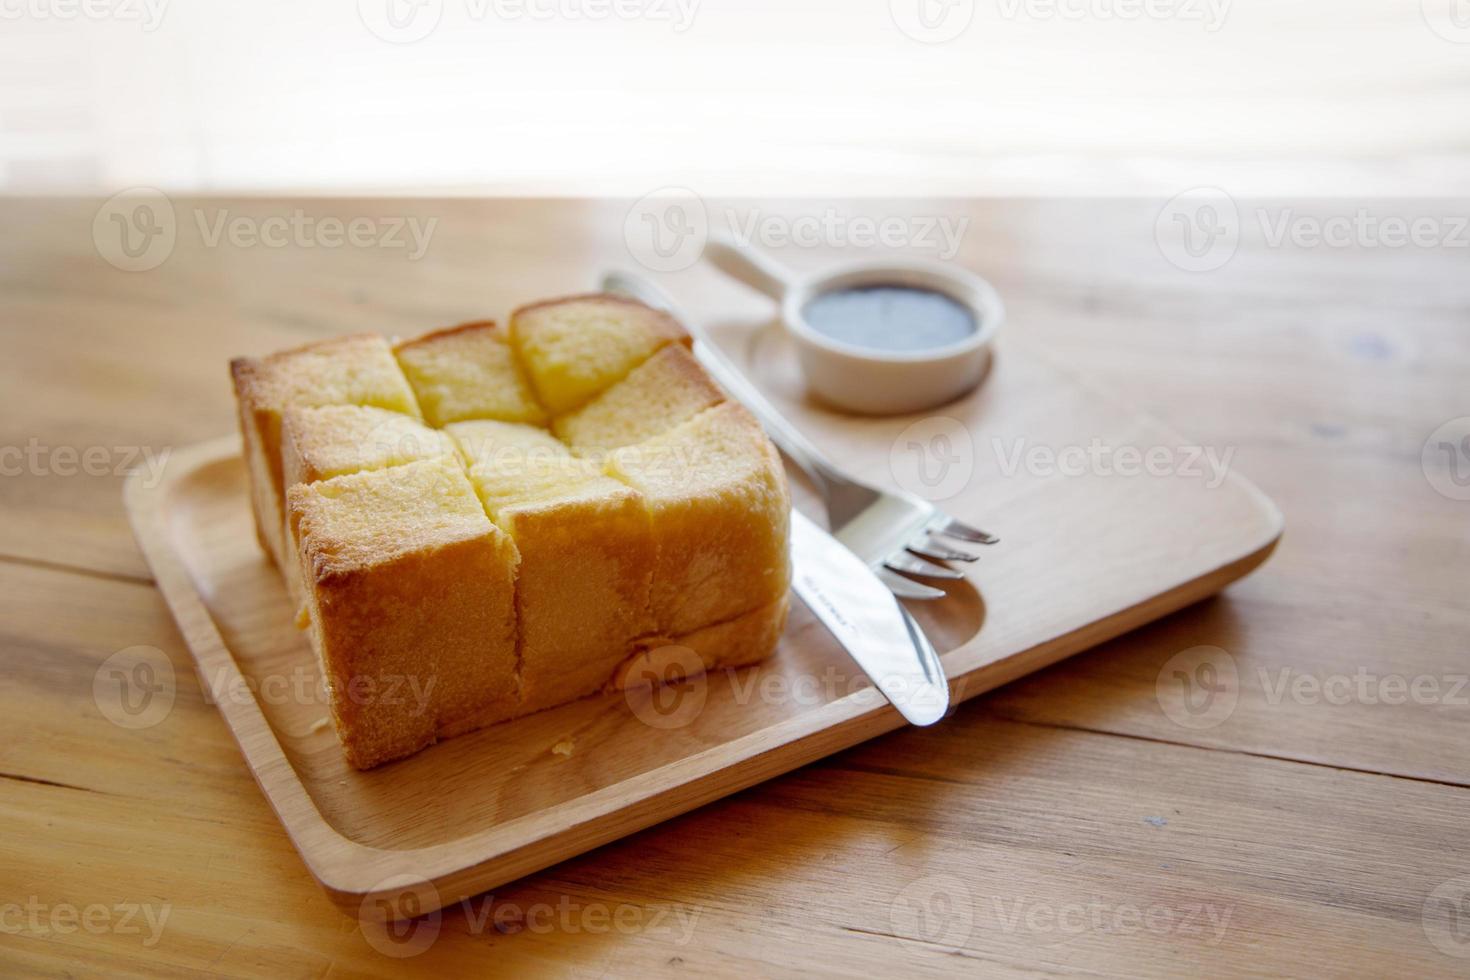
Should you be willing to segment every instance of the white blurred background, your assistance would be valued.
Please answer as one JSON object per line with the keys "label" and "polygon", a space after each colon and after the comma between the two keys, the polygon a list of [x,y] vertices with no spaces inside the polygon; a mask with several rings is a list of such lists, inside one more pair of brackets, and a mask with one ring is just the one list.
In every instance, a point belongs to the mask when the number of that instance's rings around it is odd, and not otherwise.
{"label": "white blurred background", "polygon": [[1470,0],[316,0],[0,0],[0,192],[107,192],[142,184],[179,192],[476,193],[642,194],[667,184],[707,194],[1149,194],[1226,181],[1239,194],[1464,194],[1470,187]]}

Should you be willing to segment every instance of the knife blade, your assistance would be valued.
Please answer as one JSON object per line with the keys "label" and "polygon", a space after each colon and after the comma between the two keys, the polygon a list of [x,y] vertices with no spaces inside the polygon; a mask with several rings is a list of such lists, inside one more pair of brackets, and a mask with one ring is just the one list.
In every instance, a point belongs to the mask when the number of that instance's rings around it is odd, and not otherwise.
{"label": "knife blade", "polygon": [[944,717],[950,705],[949,688],[936,652],[922,630],[873,570],[837,539],[796,510],[792,511],[791,537],[794,590],[904,718],[916,726],[929,726]]}

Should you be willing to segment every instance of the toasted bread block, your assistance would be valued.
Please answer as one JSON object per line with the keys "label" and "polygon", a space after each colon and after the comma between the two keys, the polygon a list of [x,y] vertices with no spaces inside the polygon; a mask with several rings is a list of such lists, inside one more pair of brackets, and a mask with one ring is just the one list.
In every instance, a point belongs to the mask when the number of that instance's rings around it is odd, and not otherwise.
{"label": "toasted bread block", "polygon": [[652,598],[655,628],[663,636],[678,636],[731,619],[779,600],[789,589],[789,493],[781,460],[755,419],[739,404],[726,402],[705,411],[662,436],[614,451],[604,463],[609,474],[640,491],[650,512],[657,551]]}
{"label": "toasted bread block", "polygon": [[578,455],[591,455],[641,442],[672,429],[702,411],[723,401],[724,395],[688,350],[676,344],[664,348],[630,372],[626,378],[604,391],[582,407],[554,420],[553,429]]}
{"label": "toasted bread block", "polygon": [[510,318],[510,338],[529,374],[540,401],[554,416],[570,412],[619,381],[658,350],[672,343],[691,344],[688,335],[673,318],[631,299],[605,294],[591,294],[542,302],[517,309]]}
{"label": "toasted bread block", "polygon": [[518,423],[546,424],[546,410],[537,402],[529,381],[505,335],[493,322],[483,321],[432,332],[414,340],[400,343],[393,350],[416,394],[425,418],[435,428],[466,419],[493,419]]}
{"label": "toasted bread block", "polygon": [[371,335],[356,335],[321,342],[262,358],[236,358],[230,365],[237,397],[258,538],[274,562],[283,569],[286,552],[283,535],[285,487],[281,450],[282,415],[288,407],[340,404],[367,405],[420,417],[418,404],[385,339]]}
{"label": "toasted bread block", "polygon": [[517,554],[510,537],[490,523],[457,459],[443,457],[292,486],[288,496],[291,528],[299,543],[302,577],[306,587],[311,639],[328,685],[332,716],[349,763],[363,769],[412,753],[442,737],[466,730],[466,718],[479,725],[493,719],[486,710],[498,704],[513,704],[517,698],[514,601]]}
{"label": "toasted bread block", "polygon": [[629,689],[674,681],[688,676],[695,661],[703,665],[704,671],[743,667],[764,660],[773,653],[785,626],[789,610],[789,593],[771,603],[731,620],[676,637],[651,637],[639,642],[636,653],[621,664],[613,677],[610,688]]}
{"label": "toasted bread block", "polygon": [[535,711],[601,690],[634,648],[636,638],[652,629],[648,609],[654,553],[648,513],[636,491],[603,475],[593,463],[572,457],[565,447],[541,430],[498,423],[464,422],[448,427],[472,462],[471,478],[491,519],[514,539],[520,558],[517,591],[522,712]]}
{"label": "toasted bread block", "polygon": [[[284,413],[282,427],[282,462],[284,486],[288,487],[361,471],[381,469],[419,460],[458,454],[452,438],[410,416],[373,407],[353,405],[330,405],[311,407],[290,407]],[[297,543],[288,520],[284,527],[286,560],[282,563],[282,572],[294,608],[300,611],[306,599],[301,577]],[[298,612],[298,620],[304,622],[304,617]]]}

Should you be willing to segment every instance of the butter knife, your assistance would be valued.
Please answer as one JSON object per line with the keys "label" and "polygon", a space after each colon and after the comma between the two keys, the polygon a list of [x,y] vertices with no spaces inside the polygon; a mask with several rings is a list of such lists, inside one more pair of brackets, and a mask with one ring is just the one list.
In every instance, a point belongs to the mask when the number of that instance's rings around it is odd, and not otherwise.
{"label": "butter knife", "polygon": [[949,689],[937,653],[921,629],[873,570],[847,547],[801,513],[793,509],[791,529],[793,589],[904,718],[916,726],[929,726],[944,717],[949,707]]}

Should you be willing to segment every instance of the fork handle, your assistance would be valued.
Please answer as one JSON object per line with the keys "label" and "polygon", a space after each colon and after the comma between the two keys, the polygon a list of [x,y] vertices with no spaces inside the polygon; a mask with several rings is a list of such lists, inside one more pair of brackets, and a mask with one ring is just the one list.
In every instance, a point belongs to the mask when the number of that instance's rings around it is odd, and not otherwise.
{"label": "fork handle", "polygon": [[690,328],[695,337],[694,354],[719,384],[733,397],[756,415],[773,441],[824,493],[845,482],[820,450],[787,420],[715,345],[707,340],[697,328]]}
{"label": "fork handle", "polygon": [[639,276],[613,271],[603,276],[602,288],[633,296],[648,305],[666,310],[682,323],[694,339],[694,354],[725,391],[757,416],[772,439],[824,494],[848,483],[820,450],[785,418],[754,385],[749,382],[737,366],[710,340],[700,324],[683,314],[672,299],[661,287]]}

